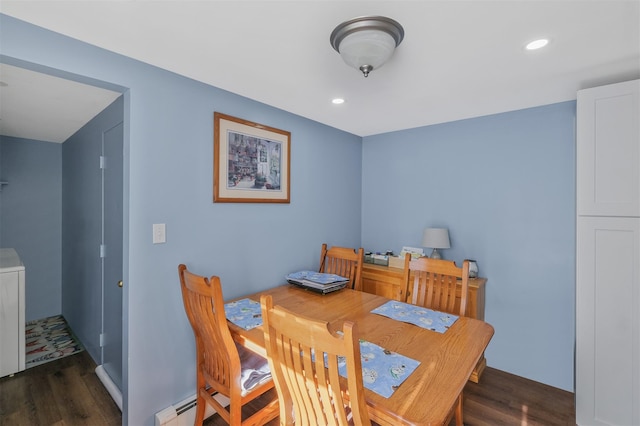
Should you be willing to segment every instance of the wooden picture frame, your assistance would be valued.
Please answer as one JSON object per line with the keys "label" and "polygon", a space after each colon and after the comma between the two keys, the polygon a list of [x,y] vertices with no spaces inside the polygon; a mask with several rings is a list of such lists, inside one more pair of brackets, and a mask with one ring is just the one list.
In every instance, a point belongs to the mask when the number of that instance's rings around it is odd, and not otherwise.
{"label": "wooden picture frame", "polygon": [[217,112],[214,112],[214,167],[213,172],[214,188],[213,201],[223,203],[290,203],[290,132],[270,127]]}

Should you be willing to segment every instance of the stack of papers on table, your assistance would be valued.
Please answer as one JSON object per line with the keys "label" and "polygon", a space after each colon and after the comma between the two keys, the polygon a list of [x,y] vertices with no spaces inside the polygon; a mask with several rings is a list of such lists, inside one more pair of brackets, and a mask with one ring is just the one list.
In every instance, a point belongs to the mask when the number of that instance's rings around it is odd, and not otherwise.
{"label": "stack of papers on table", "polygon": [[329,274],[312,271],[300,271],[286,275],[286,278],[289,283],[314,291],[322,293],[327,293],[344,288],[349,281],[348,278],[333,274]]}

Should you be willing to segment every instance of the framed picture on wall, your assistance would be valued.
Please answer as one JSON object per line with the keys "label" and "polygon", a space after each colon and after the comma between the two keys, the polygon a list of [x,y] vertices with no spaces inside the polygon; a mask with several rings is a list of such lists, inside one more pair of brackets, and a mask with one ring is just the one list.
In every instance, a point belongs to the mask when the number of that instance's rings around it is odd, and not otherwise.
{"label": "framed picture on wall", "polygon": [[290,203],[290,132],[270,127],[217,112],[214,112],[214,165],[213,172],[214,188],[213,201],[232,203]]}

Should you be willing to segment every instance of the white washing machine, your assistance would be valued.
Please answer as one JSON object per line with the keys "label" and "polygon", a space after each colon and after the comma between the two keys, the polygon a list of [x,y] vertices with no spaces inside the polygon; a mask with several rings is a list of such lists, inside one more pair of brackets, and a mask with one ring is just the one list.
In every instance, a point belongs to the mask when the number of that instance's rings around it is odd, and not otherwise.
{"label": "white washing machine", "polygon": [[0,378],[9,375],[25,370],[25,268],[14,248],[0,248]]}

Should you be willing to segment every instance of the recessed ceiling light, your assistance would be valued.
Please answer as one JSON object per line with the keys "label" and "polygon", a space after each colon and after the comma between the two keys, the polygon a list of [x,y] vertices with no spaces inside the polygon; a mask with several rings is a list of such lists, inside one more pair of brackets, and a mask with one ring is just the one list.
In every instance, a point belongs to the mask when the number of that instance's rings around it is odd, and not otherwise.
{"label": "recessed ceiling light", "polygon": [[332,103],[337,105],[342,104],[346,101],[342,98],[334,98],[332,101]]}
{"label": "recessed ceiling light", "polygon": [[539,49],[545,46],[549,43],[549,39],[539,39],[532,41],[527,44],[526,47],[527,50],[534,50]]}

